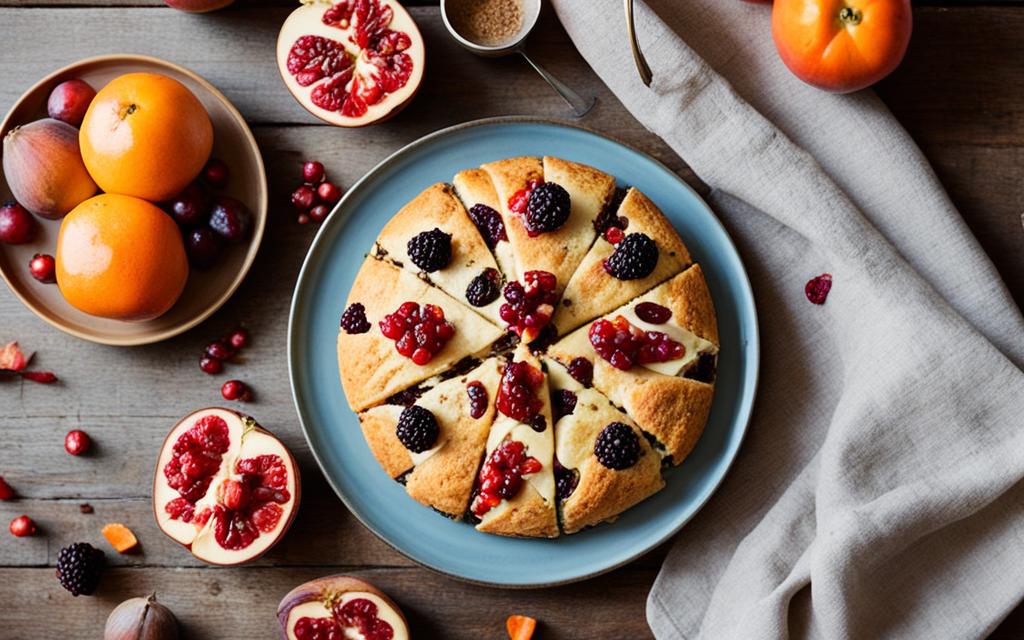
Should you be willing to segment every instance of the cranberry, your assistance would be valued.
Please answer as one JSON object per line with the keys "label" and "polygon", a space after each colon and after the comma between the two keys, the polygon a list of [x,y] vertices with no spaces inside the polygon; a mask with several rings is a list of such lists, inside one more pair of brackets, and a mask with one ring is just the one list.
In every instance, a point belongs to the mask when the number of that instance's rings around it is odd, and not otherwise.
{"label": "cranberry", "polygon": [[518,493],[522,486],[523,476],[539,472],[543,467],[536,458],[526,456],[525,445],[518,441],[506,440],[496,447],[484,462],[478,475],[478,491],[471,506],[472,513],[478,517],[482,517],[491,509],[499,505],[503,499],[511,501]]}
{"label": "cranberry", "polygon": [[226,360],[231,358],[235,355],[235,351],[226,341],[218,340],[207,345],[205,352],[207,356],[220,360]]}
{"label": "cranberry", "polygon": [[808,300],[814,304],[820,305],[825,303],[832,285],[832,275],[827,272],[808,281],[805,287],[805,294]]}
{"label": "cranberry", "polygon": [[301,211],[308,211],[314,204],[317,198],[316,191],[308,185],[301,185],[291,194],[291,201],[296,210]]}
{"label": "cranberry", "polygon": [[486,412],[488,407],[489,401],[487,390],[481,382],[477,381],[472,381],[467,386],[467,392],[470,402],[470,416],[475,419],[482,417]]}
{"label": "cranberry", "polygon": [[329,204],[333,204],[340,200],[342,193],[340,188],[331,182],[322,182],[317,188],[317,194],[322,201]]}
{"label": "cranberry", "polygon": [[645,322],[652,324],[662,324],[668,321],[672,315],[672,311],[666,307],[652,302],[641,302],[634,308],[637,317]]}
{"label": "cranberry", "polygon": [[209,161],[203,171],[203,177],[210,186],[216,189],[222,189],[228,184],[230,176],[229,170],[226,164],[221,160],[214,158]]}
{"label": "cranberry", "polygon": [[308,184],[316,184],[321,182],[325,176],[325,169],[323,164],[317,161],[308,161],[303,164],[303,180]]}
{"label": "cranberry", "polygon": [[217,262],[221,255],[223,248],[223,243],[219,235],[211,229],[205,227],[191,230],[185,237],[185,245],[190,264],[201,270],[210,268]]}
{"label": "cranberry", "polygon": [[52,91],[47,102],[47,112],[50,117],[67,123],[76,127],[80,126],[89,107],[96,94],[92,86],[80,79],[72,79],[58,84]]}
{"label": "cranberry", "polygon": [[243,242],[248,236],[252,225],[252,217],[247,207],[237,199],[226,196],[219,196],[214,201],[210,219],[209,226],[228,242],[234,244]]}
{"label": "cranberry", "polygon": [[310,221],[310,217],[307,213],[302,213],[297,216],[296,221],[299,225],[307,225]]}
{"label": "cranberry", "polygon": [[0,477],[0,500],[4,500],[4,501],[12,499],[14,496],[14,492],[13,490],[3,477]]}
{"label": "cranberry", "polygon": [[52,284],[56,282],[55,267],[55,261],[52,255],[44,254],[40,254],[36,253],[29,263],[29,269],[32,276],[38,281],[45,284]]}
{"label": "cranberry", "polygon": [[244,327],[239,327],[231,332],[226,339],[226,341],[231,348],[235,350],[240,350],[248,345],[250,337],[248,332]]}
{"label": "cranberry", "polygon": [[558,299],[556,277],[547,271],[529,271],[524,274],[524,280],[522,284],[517,281],[509,282],[502,291],[506,301],[499,309],[499,317],[526,343],[532,342],[550,320]]}
{"label": "cranberry", "polygon": [[496,407],[504,414],[521,422],[526,422],[538,413],[544,404],[536,392],[543,386],[544,376],[542,371],[526,362],[513,362],[506,367],[503,373],[497,394]]}
{"label": "cranberry", "polygon": [[509,199],[507,204],[510,211],[518,215],[524,215],[526,212],[530,196],[535,188],[540,185],[543,181],[538,179],[534,179],[527,182],[525,187],[515,192]]}
{"label": "cranberry", "polygon": [[593,365],[588,359],[581,357],[577,357],[572,360],[567,368],[571,377],[585,387],[590,388],[593,378]]}
{"label": "cranberry", "polygon": [[236,380],[229,380],[222,385],[221,392],[224,399],[229,400],[236,400],[246,402],[251,399],[251,390],[242,381]]}
{"label": "cranberry", "polygon": [[378,323],[384,336],[396,342],[396,350],[402,355],[411,359],[418,365],[425,365],[439,352],[455,333],[455,327],[445,320],[444,312],[439,306],[428,304],[424,305],[421,313],[419,304],[415,302],[405,302],[393,313],[388,315]]}
{"label": "cranberry", "polygon": [[0,206],[0,242],[8,244],[21,244],[29,242],[34,238],[36,229],[35,221],[27,210],[19,204],[13,201],[9,201]]}
{"label": "cranberry", "polygon": [[625,235],[622,229],[617,227],[612,226],[605,231],[604,238],[610,243],[614,245],[619,243],[623,239]]}
{"label": "cranberry", "polygon": [[68,432],[65,438],[65,448],[68,453],[75,456],[81,455],[87,452],[91,446],[91,439],[84,431],[76,429]]}
{"label": "cranberry", "polygon": [[622,316],[618,316],[613,320],[599,320],[593,323],[589,330],[589,339],[596,352],[618,370],[628,370],[635,364],[645,364],[670,361],[681,358],[686,353],[683,345],[673,340],[663,333],[654,331],[645,332],[633,326]]}
{"label": "cranberry", "polygon": [[210,211],[211,202],[209,193],[203,185],[197,182],[193,182],[188,186],[169,203],[170,214],[179,225],[184,228],[191,228],[203,224]]}
{"label": "cranberry", "polygon": [[308,215],[311,220],[319,223],[326,219],[331,210],[324,204],[318,204],[310,209]]}
{"label": "cranberry", "polygon": [[222,372],[223,368],[223,364],[222,360],[204,354],[200,359],[199,364],[201,370],[206,373],[212,375],[216,375]]}
{"label": "cranberry", "polygon": [[12,520],[9,527],[11,534],[17,537],[23,537],[35,535],[37,531],[37,527],[32,519],[25,515],[21,515]]}

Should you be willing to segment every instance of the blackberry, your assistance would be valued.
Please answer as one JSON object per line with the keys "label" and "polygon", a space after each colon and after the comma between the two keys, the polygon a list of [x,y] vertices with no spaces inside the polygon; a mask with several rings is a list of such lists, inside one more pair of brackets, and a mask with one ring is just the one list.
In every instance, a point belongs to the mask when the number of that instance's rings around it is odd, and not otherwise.
{"label": "blackberry", "polygon": [[620,422],[612,422],[603,429],[598,436],[595,443],[594,452],[600,463],[607,468],[615,470],[622,470],[630,468],[637,463],[641,451],[639,439],[634,430],[629,426]]}
{"label": "blackberry", "polygon": [[417,405],[412,405],[403,410],[399,418],[396,430],[396,434],[398,438],[406,448],[415,453],[421,453],[430,449],[436,441],[439,435],[439,428],[436,418],[429,410]]}
{"label": "blackberry", "polygon": [[654,240],[642,233],[633,233],[626,236],[616,247],[613,253],[603,263],[605,271],[619,280],[633,280],[646,277],[654,271],[658,260],[658,249]]}
{"label": "blackberry", "polygon": [[341,328],[348,334],[360,334],[368,332],[371,326],[366,317],[364,305],[357,302],[350,305],[344,312],[341,317],[340,324]]}
{"label": "blackberry", "polygon": [[572,390],[560,390],[552,393],[552,406],[553,418],[556,422],[563,417],[567,415],[571,415],[574,411],[577,403],[577,396]]}
{"label": "blackberry", "polygon": [[482,273],[474,278],[468,286],[465,294],[468,302],[475,307],[483,307],[489,304],[498,298],[500,294],[500,290],[497,282],[498,278],[498,274],[496,270],[489,268]]}
{"label": "blackberry", "polygon": [[576,489],[579,479],[578,471],[571,469],[567,469],[560,464],[556,458],[554,461],[554,473],[556,481],[556,495],[560,501],[564,501],[568,499]]}
{"label": "blackberry", "polygon": [[486,205],[482,204],[477,204],[469,209],[469,216],[477,228],[489,248],[493,250],[499,241],[507,241],[508,239],[503,220],[498,212]]}
{"label": "blackberry", "polygon": [[571,208],[570,197],[567,191],[558,184],[551,182],[545,182],[537,186],[530,195],[525,216],[525,225],[529,234],[533,235],[558,229],[568,220]]}
{"label": "blackberry", "polygon": [[59,554],[56,565],[56,574],[62,586],[74,596],[83,595],[92,595],[97,588],[105,568],[105,556],[102,550],[97,549],[87,543],[82,542],[73,544],[62,549]]}
{"label": "blackberry", "polygon": [[423,271],[430,273],[446,267],[451,259],[451,235],[442,231],[437,227],[429,231],[422,232],[411,238],[407,244],[407,252],[412,262]]}

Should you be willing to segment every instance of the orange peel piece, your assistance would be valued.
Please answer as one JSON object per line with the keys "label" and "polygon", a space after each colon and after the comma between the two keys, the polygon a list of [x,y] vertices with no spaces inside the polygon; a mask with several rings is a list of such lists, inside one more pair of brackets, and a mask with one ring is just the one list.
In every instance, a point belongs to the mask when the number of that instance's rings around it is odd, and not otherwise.
{"label": "orange peel piece", "polygon": [[135,535],[128,527],[123,524],[117,523],[111,523],[104,526],[101,533],[116,551],[120,553],[125,553],[137,547],[138,541]]}
{"label": "orange peel piece", "polygon": [[508,633],[511,640],[531,640],[536,627],[537,621],[533,618],[522,615],[512,615],[507,618],[506,627]]}

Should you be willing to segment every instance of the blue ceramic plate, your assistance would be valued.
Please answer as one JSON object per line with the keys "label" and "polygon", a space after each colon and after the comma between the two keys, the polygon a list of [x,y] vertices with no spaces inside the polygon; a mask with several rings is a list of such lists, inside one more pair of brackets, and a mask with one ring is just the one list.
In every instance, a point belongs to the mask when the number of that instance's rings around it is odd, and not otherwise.
{"label": "blue ceramic plate", "polygon": [[[725,230],[699,196],[671,171],[653,159],[618,142],[580,128],[537,120],[501,119],[474,122],[441,131],[414,142],[382,162],[349,191],[319,231],[298,278],[289,323],[289,368],[295,403],[308,442],[327,479],[353,514],[379,537],[416,562],[453,577],[486,584],[519,587],[553,585],[587,578],[629,562],[670,537],[699,510],[722,480],[742,441],[754,399],[759,359],[759,343],[753,296],[743,265]],[[694,258],[702,265],[717,311],[721,341],[716,392],[709,423],[695,450],[683,464],[667,473],[667,487],[610,524],[553,540],[511,539],[479,533],[467,524],[451,521],[408,498],[403,487],[383,473],[364,441],[356,415],[347,407],[340,384],[335,345],[343,305],[366,251],[370,249],[380,229],[398,209],[432,183],[450,180],[457,171],[509,156],[549,154],[589,164],[617,177],[622,185],[635,185],[658,204],[678,229]]]}

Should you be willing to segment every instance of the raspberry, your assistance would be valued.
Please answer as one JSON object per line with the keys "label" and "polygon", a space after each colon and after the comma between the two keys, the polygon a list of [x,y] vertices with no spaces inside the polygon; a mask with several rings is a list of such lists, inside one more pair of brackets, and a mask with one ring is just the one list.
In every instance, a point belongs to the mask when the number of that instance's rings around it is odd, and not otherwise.
{"label": "raspberry", "polygon": [[622,470],[630,468],[638,462],[641,452],[639,439],[635,431],[629,426],[620,422],[612,422],[603,429],[598,436],[595,443],[594,452],[600,463],[607,468],[615,470]]}
{"label": "raspberry", "polygon": [[396,429],[396,434],[398,438],[406,448],[415,453],[421,453],[430,449],[435,443],[439,435],[439,426],[433,413],[419,405],[412,405],[401,412]]}
{"label": "raspberry", "polygon": [[407,252],[412,262],[423,271],[430,273],[446,267],[451,259],[451,235],[442,231],[438,228],[434,228],[433,230],[422,232],[413,237],[407,244]]}
{"label": "raspberry", "polygon": [[808,281],[805,287],[805,294],[808,300],[814,304],[820,305],[825,303],[832,285],[832,274],[825,273]]}
{"label": "raspberry", "polygon": [[633,233],[628,235],[617,244],[613,253],[605,260],[603,265],[606,272],[619,280],[631,280],[643,278],[651,274],[657,265],[658,257],[658,249],[654,240],[642,233]]}
{"label": "raspberry", "polygon": [[371,326],[366,317],[364,305],[357,302],[351,304],[343,313],[341,317],[340,324],[341,328],[348,334],[360,334],[368,332]]}
{"label": "raspberry", "polygon": [[481,274],[475,277],[470,283],[466,291],[466,297],[468,302],[475,307],[483,307],[489,304],[498,298],[500,291],[498,285],[498,272],[492,268],[488,268]]}
{"label": "raspberry", "polygon": [[683,357],[686,348],[662,332],[652,331],[643,331],[629,323],[621,314],[613,320],[598,320],[592,324],[588,332],[589,340],[597,353],[617,369],[628,370],[635,364],[645,364],[670,361]]}
{"label": "raspberry", "polygon": [[490,207],[483,204],[477,204],[469,209],[469,215],[475,226],[476,226],[488,247],[493,250],[499,241],[507,241],[508,237],[505,229],[504,222],[499,213]]}
{"label": "raspberry", "polygon": [[56,574],[62,586],[74,596],[83,595],[92,595],[100,582],[105,568],[105,557],[103,552],[84,542],[73,544],[62,549],[59,554],[56,565]]}
{"label": "raspberry", "polygon": [[519,215],[525,215],[527,211],[529,198],[533,190],[537,188],[543,181],[538,179],[534,179],[528,181],[525,187],[515,192],[509,199],[507,205],[509,210],[513,213]]}
{"label": "raspberry", "polygon": [[539,185],[529,194],[524,222],[528,233],[532,237],[544,232],[549,232],[558,229],[568,220],[571,210],[570,196],[564,188],[555,183],[546,182]]}

